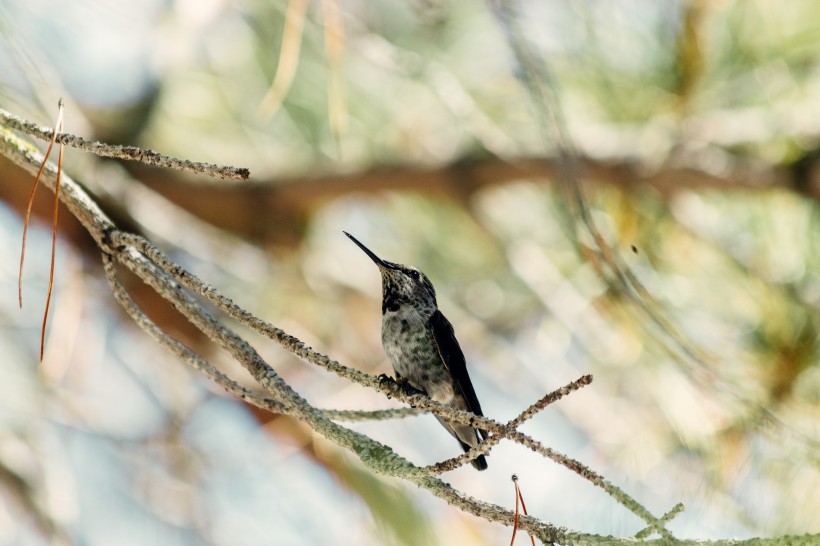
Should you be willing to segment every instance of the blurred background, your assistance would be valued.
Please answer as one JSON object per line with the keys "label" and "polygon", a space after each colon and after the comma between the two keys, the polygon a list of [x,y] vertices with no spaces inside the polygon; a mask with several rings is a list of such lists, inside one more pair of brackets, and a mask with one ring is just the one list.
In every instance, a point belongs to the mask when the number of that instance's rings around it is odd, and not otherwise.
{"label": "blurred background", "polygon": [[[0,108],[45,125],[53,125],[59,96],[65,99],[65,130],[92,139],[151,148],[178,157],[251,168],[250,181],[225,181],[109,160],[67,148],[63,169],[86,186],[121,227],[143,233],[193,272],[250,311],[346,364],[373,374],[392,373],[380,343],[380,279],[374,264],[341,233],[348,230],[383,258],[420,267],[436,285],[441,309],[454,324],[485,414],[505,422],[547,392],[590,372],[596,381],[527,422],[523,431],[597,470],[659,516],[681,501],[687,509],[668,526],[678,537],[715,538],[820,533],[820,213],[820,4],[812,1],[520,2],[516,18],[523,34],[552,71],[569,132],[582,156],[582,182],[596,224],[684,340],[675,341],[605,280],[584,244],[568,236],[567,201],[555,181],[554,147],[542,137],[538,112],[521,83],[505,33],[485,3],[424,0],[347,1],[199,0],[90,1],[0,0]],[[0,361],[0,544],[500,544],[512,530],[462,513],[420,489],[370,474],[353,457],[292,419],[257,412],[225,394],[157,346],[121,312],[102,277],[98,250],[82,228],[63,210],[45,358],[38,364],[40,328],[48,278],[51,192],[39,192],[27,249],[22,310],[17,308],[16,288],[22,217],[33,178],[2,158],[0,162]],[[643,522],[580,477],[506,441],[491,451],[488,471],[478,474],[468,465],[442,478],[473,496],[513,509],[515,472],[531,515],[579,531],[631,537]],[[248,334],[258,350],[308,400],[323,408],[368,409],[395,407],[394,403],[297,360],[265,339]],[[456,455],[459,449],[431,415],[352,425],[422,465]],[[252,386],[252,380],[148,290],[131,280],[132,295],[166,330]],[[694,347],[699,359],[679,356]]]}

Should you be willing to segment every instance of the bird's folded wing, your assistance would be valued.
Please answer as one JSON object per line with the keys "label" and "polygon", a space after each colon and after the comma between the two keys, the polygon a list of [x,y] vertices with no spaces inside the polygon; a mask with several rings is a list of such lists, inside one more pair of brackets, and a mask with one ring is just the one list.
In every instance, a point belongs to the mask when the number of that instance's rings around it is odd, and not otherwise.
{"label": "bird's folded wing", "polygon": [[478,415],[483,415],[477,396],[467,371],[465,357],[455,336],[453,326],[438,309],[430,319],[430,323],[436,348],[444,364],[449,371],[451,376],[465,398],[469,411]]}

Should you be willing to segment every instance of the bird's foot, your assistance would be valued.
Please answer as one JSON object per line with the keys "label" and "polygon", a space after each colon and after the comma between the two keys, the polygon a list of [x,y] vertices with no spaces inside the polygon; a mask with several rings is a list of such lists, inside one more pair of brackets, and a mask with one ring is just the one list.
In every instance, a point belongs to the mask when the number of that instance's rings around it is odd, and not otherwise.
{"label": "bird's foot", "polygon": [[425,391],[418,389],[409,383],[408,379],[401,378],[397,382],[401,389],[404,394],[409,396],[416,395],[428,395]]}
{"label": "bird's foot", "polygon": [[[378,377],[380,387],[386,387],[388,384],[395,383],[395,380],[386,374],[382,373]],[[392,396],[390,394],[386,394],[388,399],[392,399]]]}
{"label": "bird's foot", "polygon": [[[425,391],[418,389],[409,383],[408,379],[399,376],[395,379],[385,374],[380,374],[378,378],[380,386],[384,387],[391,384],[395,384],[401,389],[402,393],[408,396],[417,395],[428,395]],[[389,394],[387,398],[391,398]],[[416,408],[412,404],[411,407]]]}
{"label": "bird's foot", "polygon": [[[403,393],[408,396],[418,395],[422,395],[427,396],[427,393],[425,391],[418,389],[409,383],[408,379],[399,377],[397,381],[398,384]],[[410,408],[416,408],[416,405],[410,404]]]}

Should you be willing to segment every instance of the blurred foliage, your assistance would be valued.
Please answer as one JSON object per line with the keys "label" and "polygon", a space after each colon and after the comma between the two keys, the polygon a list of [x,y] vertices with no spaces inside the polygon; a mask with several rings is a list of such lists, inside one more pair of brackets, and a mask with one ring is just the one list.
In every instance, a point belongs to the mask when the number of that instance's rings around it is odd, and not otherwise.
{"label": "blurred foliage", "polygon": [[[519,3],[518,21],[555,74],[570,132],[585,155],[652,173],[689,160],[728,184],[660,188],[637,180],[584,181],[596,223],[621,256],[695,346],[709,356],[705,366],[685,365],[664,352],[651,325],[603,281],[567,236],[560,219],[567,205],[550,181],[527,178],[433,198],[420,187],[407,191],[367,188],[321,203],[304,222],[299,248],[249,243],[228,232],[214,235],[180,210],[134,214],[138,227],[177,253],[176,258],[245,307],[342,362],[376,373],[390,371],[379,340],[379,280],[371,264],[340,233],[345,228],[388,260],[416,265],[430,277],[464,347],[485,413],[503,421],[551,389],[590,371],[596,382],[527,424],[527,432],[589,464],[660,514],[681,500],[687,508],[670,526],[679,536],[698,538],[820,532],[820,474],[817,424],[820,420],[820,217],[816,198],[785,181],[767,189],[733,188],[737,167],[747,161],[769,173],[817,153],[820,127],[820,2],[638,1],[627,3],[568,1]],[[328,121],[329,77],[321,3],[309,3],[295,79],[276,116],[265,121],[258,110],[277,69],[286,4],[272,1],[76,2],[0,2],[0,106],[46,124],[58,96],[67,97],[67,129],[83,136],[137,144],[181,157],[250,167],[259,188],[285,182],[285,177],[364,172],[388,164],[426,172],[478,158],[540,157],[546,153],[528,96],[519,85],[503,34],[484,4],[468,2],[342,2],[345,130],[336,142]],[[46,230],[34,230],[27,255],[25,309],[16,310],[14,258],[2,267],[0,351],[7,357],[0,373],[0,462],[34,485],[38,505],[80,543],[256,544],[328,542],[344,544],[500,542],[509,531],[461,514],[426,495],[364,473],[359,467],[285,418],[260,429],[261,419],[221,396],[159,350],[119,314],[95,264],[67,245],[60,247],[55,305],[45,364],[37,368],[38,302],[48,270]],[[486,474],[462,469],[445,478],[470,494],[512,508],[511,473],[518,473],[531,514],[579,530],[627,536],[642,528],[601,494],[555,466],[503,444],[492,452]],[[297,389],[324,407],[377,408],[391,403],[312,369],[259,339],[258,348]],[[452,443],[429,417],[353,425],[416,461],[431,462],[452,455]],[[0,543],[43,544],[36,521],[20,518],[11,487],[3,482]],[[126,174],[69,150],[66,168],[100,195]],[[2,255],[17,256],[21,227],[11,198],[0,213]],[[246,212],[256,224],[279,223],[260,201]],[[213,180],[191,179],[191,193],[210,195]]]}

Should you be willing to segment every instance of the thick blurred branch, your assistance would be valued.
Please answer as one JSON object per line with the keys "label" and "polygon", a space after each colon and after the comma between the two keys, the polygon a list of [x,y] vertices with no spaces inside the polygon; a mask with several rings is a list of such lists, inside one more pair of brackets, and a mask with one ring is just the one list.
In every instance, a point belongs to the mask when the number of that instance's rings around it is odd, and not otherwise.
{"label": "thick blurred branch", "polygon": [[[302,239],[301,227],[312,212],[333,199],[353,193],[379,193],[393,191],[413,191],[433,196],[447,197],[463,202],[484,188],[523,181],[548,182],[556,180],[560,161],[553,158],[516,158],[484,157],[463,160],[438,167],[421,167],[413,165],[383,167],[352,174],[329,174],[322,176],[255,181],[244,184],[215,185],[189,181],[170,172],[128,167],[145,185],[207,222],[253,240],[295,244]],[[699,164],[698,158],[692,154],[655,167],[632,156],[599,158],[581,157],[577,160],[578,178],[586,184],[601,184],[627,188],[643,184],[653,187],[665,196],[687,189],[714,189],[724,191],[763,191],[777,188],[788,189],[820,201],[820,161],[792,166],[774,166],[740,158],[733,159],[730,167],[718,173]],[[260,216],[281,218],[276,224],[256,221]]]}

